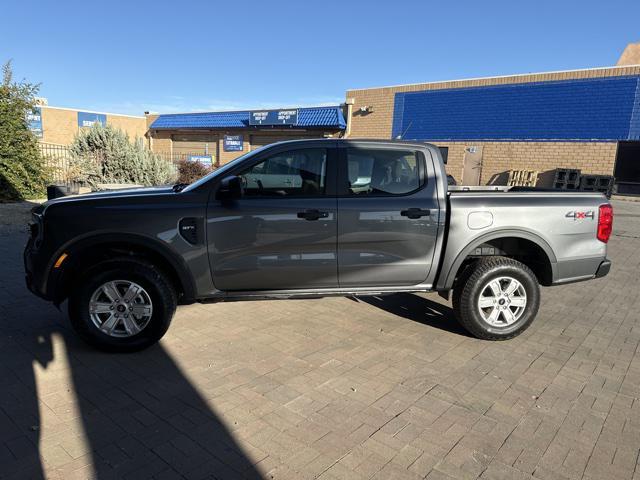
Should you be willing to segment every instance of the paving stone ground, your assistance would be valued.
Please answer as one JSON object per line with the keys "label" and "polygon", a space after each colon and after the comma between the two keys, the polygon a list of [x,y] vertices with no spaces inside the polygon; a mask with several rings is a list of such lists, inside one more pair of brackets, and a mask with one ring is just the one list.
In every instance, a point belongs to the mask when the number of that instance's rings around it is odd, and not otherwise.
{"label": "paving stone ground", "polygon": [[20,255],[26,235],[20,228],[5,228],[0,235],[0,478],[142,478],[449,479],[640,479],[640,204],[618,201],[610,254],[614,269],[602,280],[543,289],[541,310],[530,330],[507,342],[487,342],[468,337],[456,324],[449,304],[435,295],[399,295],[358,299],[299,300],[181,306],[169,332],[160,344],[142,353],[124,355],[104,354],[84,346],[70,330],[66,314],[26,292]]}

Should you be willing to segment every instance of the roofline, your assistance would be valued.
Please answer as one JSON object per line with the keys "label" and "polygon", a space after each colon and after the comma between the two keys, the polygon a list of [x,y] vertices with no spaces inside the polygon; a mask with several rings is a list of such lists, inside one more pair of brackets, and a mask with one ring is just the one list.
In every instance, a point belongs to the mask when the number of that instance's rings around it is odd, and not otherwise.
{"label": "roofline", "polygon": [[330,125],[320,125],[304,126],[294,125],[289,128],[285,128],[277,125],[273,126],[265,125],[223,126],[208,126],[202,127],[198,126],[188,127],[152,127],[153,123],[148,129],[153,130],[187,131],[200,130],[249,130],[265,132],[271,131],[284,132],[299,132],[311,130],[335,130],[344,131],[345,127]]}
{"label": "roofline", "polygon": [[373,138],[353,138],[349,137],[343,138],[308,138],[284,140],[279,142],[273,142],[278,144],[287,143],[301,143],[324,142],[352,143],[385,144],[420,146],[430,145],[436,147],[436,145],[430,141],[410,140],[387,139]]}
{"label": "roofline", "polygon": [[221,113],[246,113],[262,111],[275,110],[281,110],[294,109],[298,110],[303,109],[335,108],[340,108],[342,104],[336,105],[329,105],[307,106],[292,106],[268,108],[257,109],[247,110],[248,109],[240,110],[217,110],[195,111],[183,112],[161,113],[150,113],[149,115],[167,116],[182,115],[200,114]]}
{"label": "roofline", "polygon": [[514,78],[538,75],[548,75],[566,73],[574,73],[594,71],[640,67],[640,64],[634,64],[632,65],[626,65],[588,68],[584,69],[564,70],[525,73],[494,76],[476,77],[458,79],[433,81],[391,85],[373,87],[357,88],[348,89],[346,93],[350,92],[368,90],[374,90],[388,88],[394,88],[414,86],[461,82],[466,82],[484,80],[508,78]]}
{"label": "roofline", "polygon": [[36,105],[37,107],[44,108],[59,110],[66,110],[86,113],[99,114],[132,118],[141,119],[145,119],[145,116],[139,116],[124,114],[108,112],[96,111],[91,110],[81,109],[70,107],[60,107],[45,105]]}

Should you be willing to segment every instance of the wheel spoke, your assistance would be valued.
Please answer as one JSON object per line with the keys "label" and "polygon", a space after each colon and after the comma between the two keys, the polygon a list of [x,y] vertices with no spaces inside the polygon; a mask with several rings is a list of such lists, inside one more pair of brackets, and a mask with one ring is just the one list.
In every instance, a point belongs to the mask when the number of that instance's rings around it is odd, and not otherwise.
{"label": "wheel spoke", "polygon": [[139,287],[135,284],[131,284],[125,293],[122,299],[126,302],[130,302],[135,298],[139,291]]}
{"label": "wheel spoke", "polygon": [[110,313],[112,310],[112,306],[110,303],[100,302],[92,302],[90,305],[90,312],[98,314],[103,313]]}
{"label": "wheel spoke", "polygon": [[137,316],[141,316],[150,315],[151,313],[151,307],[146,305],[132,305],[131,309],[132,307],[131,313]]}
{"label": "wheel spoke", "polygon": [[479,303],[480,308],[489,308],[494,307],[494,303],[495,299],[492,297],[487,297],[481,296],[478,303]]}
{"label": "wheel spoke", "polygon": [[119,321],[117,317],[113,314],[111,314],[102,324],[100,327],[101,330],[108,334],[111,334],[117,325]]}
{"label": "wheel spoke", "polygon": [[104,294],[112,301],[110,302],[114,302],[121,299],[121,296],[114,282],[109,282],[105,284],[104,284],[102,288]]}
{"label": "wheel spoke", "polygon": [[500,310],[499,309],[494,307],[489,316],[486,320],[490,323],[494,325],[497,321],[500,313]]}
{"label": "wheel spoke", "polygon": [[513,297],[511,300],[511,306],[518,307],[525,307],[526,305],[526,297]]}
{"label": "wheel spoke", "polygon": [[492,291],[493,295],[497,297],[502,294],[502,289],[499,281],[497,280],[493,280],[495,281],[490,282],[488,286]]}
{"label": "wheel spoke", "polygon": [[509,325],[515,322],[516,318],[512,310],[508,307],[506,309],[502,310],[502,314],[507,324]]}
{"label": "wheel spoke", "polygon": [[517,290],[519,286],[519,282],[513,279],[510,279],[509,283],[505,289],[504,288],[504,293],[508,296],[510,296]]}
{"label": "wheel spoke", "polygon": [[123,320],[123,324],[125,328],[125,329],[129,335],[134,335],[140,332],[140,328],[139,327],[133,318],[129,316],[130,317],[124,317]]}

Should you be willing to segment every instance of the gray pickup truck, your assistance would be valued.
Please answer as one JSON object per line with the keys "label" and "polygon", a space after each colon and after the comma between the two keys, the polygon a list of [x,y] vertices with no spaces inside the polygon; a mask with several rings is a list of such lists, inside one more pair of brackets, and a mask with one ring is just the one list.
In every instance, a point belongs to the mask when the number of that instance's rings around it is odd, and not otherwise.
{"label": "gray pickup truck", "polygon": [[512,338],[526,329],[537,315],[540,299],[540,287],[604,277],[610,269],[606,245],[612,231],[613,211],[603,194],[556,192],[500,187],[449,187],[438,147],[422,143],[336,139],[285,141],[252,151],[192,184],[91,194],[52,200],[33,209],[30,239],[24,253],[27,285],[34,293],[59,305],[67,298],[71,324],[84,339],[103,349],[133,351],[156,343],[165,333],[179,303],[286,298],[305,298],[334,295],[363,295],[436,291],[452,301],[457,318],[470,333],[483,339],[498,340]]}

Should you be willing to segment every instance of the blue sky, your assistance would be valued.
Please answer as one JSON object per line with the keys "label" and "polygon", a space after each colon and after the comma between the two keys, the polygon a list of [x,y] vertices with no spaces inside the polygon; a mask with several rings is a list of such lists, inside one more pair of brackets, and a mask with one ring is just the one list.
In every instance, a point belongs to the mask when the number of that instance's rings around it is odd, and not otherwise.
{"label": "blue sky", "polygon": [[428,81],[613,65],[627,42],[640,42],[640,0],[577,1],[381,1],[171,1],[5,1],[0,18],[0,63],[13,58],[15,76],[41,83],[41,96],[48,97],[50,105],[140,115],[146,110],[164,112],[242,109],[341,103],[346,89]]}

